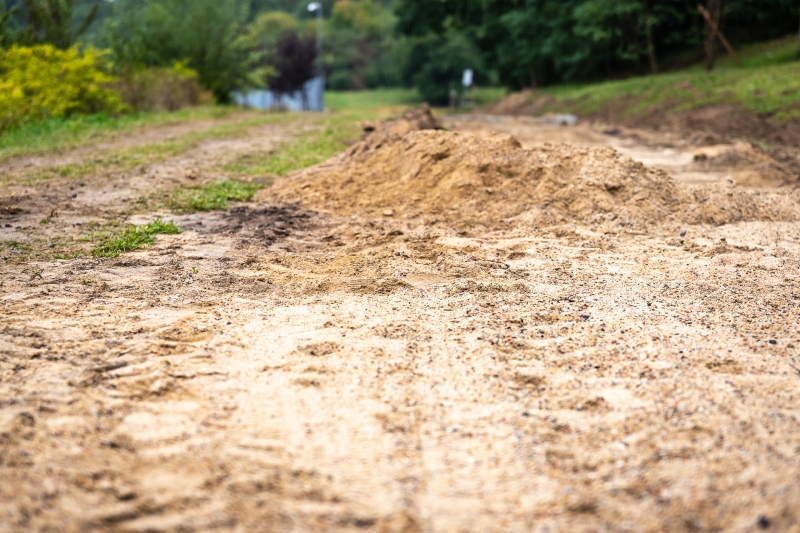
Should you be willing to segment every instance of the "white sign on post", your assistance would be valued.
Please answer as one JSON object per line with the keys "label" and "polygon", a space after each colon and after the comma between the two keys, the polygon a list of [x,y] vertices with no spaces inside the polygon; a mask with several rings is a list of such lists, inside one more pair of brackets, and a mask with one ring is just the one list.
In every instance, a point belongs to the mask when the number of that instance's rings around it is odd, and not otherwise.
{"label": "white sign on post", "polygon": [[473,79],[473,72],[471,69],[467,69],[463,71],[462,81],[462,85],[465,87],[469,87],[472,85]]}

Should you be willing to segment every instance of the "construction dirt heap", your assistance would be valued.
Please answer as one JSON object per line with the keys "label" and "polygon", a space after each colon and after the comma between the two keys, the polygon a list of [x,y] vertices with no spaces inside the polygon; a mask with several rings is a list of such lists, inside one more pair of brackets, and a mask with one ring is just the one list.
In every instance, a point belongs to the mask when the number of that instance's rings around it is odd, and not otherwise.
{"label": "construction dirt heap", "polygon": [[418,108],[408,108],[399,118],[380,121],[368,121],[363,125],[364,135],[363,139],[376,132],[383,134],[404,135],[413,131],[441,129],[441,125],[432,113],[428,104],[424,104]]}
{"label": "construction dirt heap", "polygon": [[[677,183],[663,171],[647,167],[610,148],[579,148],[568,144],[546,145],[526,150],[511,135],[476,135],[420,128],[417,122],[405,118],[376,127],[347,151],[316,167],[300,172],[274,190],[283,199],[345,215],[400,217],[428,223],[441,222],[456,228],[524,224],[547,225],[568,222],[644,225],[672,220],[683,223],[704,223],[719,224],[750,220],[796,220],[800,211],[797,204],[785,195],[761,194],[718,186],[693,187]],[[423,118],[430,113],[425,109],[420,114]]]}

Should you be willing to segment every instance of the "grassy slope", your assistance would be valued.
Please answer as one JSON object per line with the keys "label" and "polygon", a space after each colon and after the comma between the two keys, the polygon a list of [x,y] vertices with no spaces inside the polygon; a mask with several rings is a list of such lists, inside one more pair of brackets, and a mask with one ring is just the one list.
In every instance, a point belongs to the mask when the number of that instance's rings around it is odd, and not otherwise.
{"label": "grassy slope", "polygon": [[584,115],[591,115],[610,105],[618,104],[631,115],[644,115],[656,107],[664,111],[680,111],[723,103],[738,105],[744,110],[761,115],[772,115],[779,120],[800,117],[800,65],[796,53],[796,35],[782,40],[745,47],[739,51],[744,67],[738,67],[728,56],[721,58],[713,72],[707,73],[699,65],[676,72],[587,85],[559,86],[537,90],[537,96],[548,95],[555,99],[542,111],[566,111]]}
{"label": "grassy slope", "polygon": [[[367,91],[354,91],[338,92],[330,91],[326,93],[326,107],[332,110],[357,109],[385,106],[405,106],[422,104],[423,100],[416,89],[379,89]],[[504,88],[477,88],[472,94],[477,106],[486,105],[502,98],[508,93]]]}

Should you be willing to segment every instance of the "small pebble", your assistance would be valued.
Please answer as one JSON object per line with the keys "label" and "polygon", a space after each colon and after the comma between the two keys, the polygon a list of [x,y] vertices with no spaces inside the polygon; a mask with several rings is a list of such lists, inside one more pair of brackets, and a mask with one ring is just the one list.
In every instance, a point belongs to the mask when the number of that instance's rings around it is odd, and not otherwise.
{"label": "small pebble", "polygon": [[776,345],[777,343],[778,342],[774,339],[771,339],[767,342],[772,345]]}
{"label": "small pebble", "polygon": [[766,529],[770,527],[771,523],[769,519],[765,515],[761,515],[758,519],[758,524],[759,528],[764,529]]}
{"label": "small pebble", "polygon": [[686,232],[685,231],[680,233],[680,237],[684,237],[686,236]]}

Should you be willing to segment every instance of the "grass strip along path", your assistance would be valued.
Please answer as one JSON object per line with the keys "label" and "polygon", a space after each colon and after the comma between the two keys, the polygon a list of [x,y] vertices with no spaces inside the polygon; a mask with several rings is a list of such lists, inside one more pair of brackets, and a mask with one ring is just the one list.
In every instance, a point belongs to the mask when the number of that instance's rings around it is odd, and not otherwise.
{"label": "grass strip along path", "polygon": [[[228,110],[219,113],[223,121],[188,128],[182,133],[158,141],[135,145],[126,142],[125,135],[138,135],[142,130],[131,129],[128,133],[119,133],[124,127],[105,118],[96,118],[93,144],[102,143],[113,133],[118,141],[110,146],[101,144],[95,152],[89,140],[74,163],[49,166],[20,164],[0,178],[0,182],[9,185],[10,196],[0,200],[9,204],[8,209],[32,215],[13,222],[14,232],[4,239],[0,236],[0,259],[15,263],[42,260],[67,260],[85,256],[113,257],[153,243],[157,235],[180,232],[179,226],[166,222],[169,212],[178,214],[227,209],[231,202],[245,202],[277,176],[321,162],[344,149],[360,136],[362,121],[390,117],[402,111],[402,106],[345,110],[322,114],[238,112],[237,116]],[[62,143],[31,144],[29,134],[19,134],[9,153],[29,153],[24,158],[59,154],[53,161],[60,160]],[[218,164],[214,156],[208,157],[203,142],[237,140],[246,149],[229,164]],[[172,157],[183,167],[197,169],[201,175],[216,178],[204,183],[166,177],[150,170],[156,163],[170,166]],[[153,185],[151,190],[131,190],[127,199],[120,198],[115,188],[128,188],[125,176],[143,176]],[[267,150],[250,146],[248,139],[263,135],[259,127],[273,125],[280,130],[264,129],[276,138],[273,147]],[[170,125],[195,124],[198,116],[206,117],[212,114],[209,108],[193,114],[173,113]],[[55,131],[76,131],[93,122],[84,117],[49,125]],[[110,194],[115,200],[84,209],[81,192]],[[134,214],[138,219],[164,217],[148,224],[132,226],[127,221]],[[50,198],[46,210],[34,219],[33,214],[44,208],[44,197]],[[165,114],[158,119],[166,124]]]}

